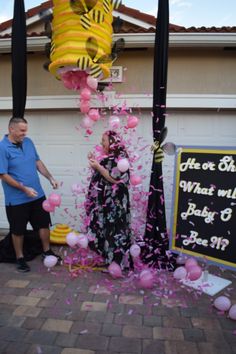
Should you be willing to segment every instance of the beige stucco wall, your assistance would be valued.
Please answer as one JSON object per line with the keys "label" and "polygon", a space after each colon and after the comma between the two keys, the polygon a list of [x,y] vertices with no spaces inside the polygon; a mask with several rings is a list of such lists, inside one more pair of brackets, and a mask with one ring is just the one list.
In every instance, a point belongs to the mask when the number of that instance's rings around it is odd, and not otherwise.
{"label": "beige stucco wall", "polygon": [[169,57],[169,70],[168,75],[169,79],[168,84],[168,89],[170,93],[187,93],[191,94],[195,93],[204,94],[236,94],[236,51],[226,51],[222,48],[214,49],[203,49],[197,48],[195,49],[171,49]]}
{"label": "beige stucco wall", "polygon": [[[173,94],[235,94],[236,90],[236,51],[225,51],[221,48],[217,49],[196,49],[170,48],[169,53],[168,76],[168,93]],[[122,54],[120,58],[117,60],[116,65],[122,65],[125,69],[124,73],[125,85],[116,84],[117,92],[126,93],[136,93],[140,92],[145,93],[152,91],[153,73],[153,49],[143,51],[128,51]]]}
{"label": "beige stucco wall", "polygon": [[[169,55],[168,80],[168,94],[235,94],[236,90],[236,51],[226,51],[222,49],[203,49],[199,48],[193,49],[170,48]],[[128,50],[122,53],[114,65],[123,66],[123,83],[114,84],[114,88],[118,93],[127,94],[137,93],[148,94],[152,93],[153,77],[153,49],[137,50]],[[67,95],[75,93],[64,88],[62,83],[54,78],[52,75],[43,69],[43,64],[47,59],[43,53],[28,53],[28,87],[27,92],[28,96],[53,95]],[[0,56],[0,96],[11,96],[11,56],[6,54]]]}

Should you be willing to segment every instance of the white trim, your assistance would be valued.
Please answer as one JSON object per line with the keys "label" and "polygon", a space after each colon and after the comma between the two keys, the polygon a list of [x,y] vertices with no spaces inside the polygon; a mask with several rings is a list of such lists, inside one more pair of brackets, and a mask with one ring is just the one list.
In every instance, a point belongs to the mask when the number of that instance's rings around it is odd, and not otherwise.
{"label": "white trim", "polygon": [[[236,47],[236,33],[200,33],[170,33],[169,40],[169,47],[202,47],[206,48],[211,47]],[[154,33],[141,33],[137,34],[114,34],[113,37],[114,41],[120,38],[124,38],[125,42],[125,47],[128,48],[142,47],[147,48],[154,47],[155,35]],[[27,37],[27,47],[28,51],[44,51],[45,44],[50,40],[45,36],[38,37]],[[0,39],[0,53],[11,53],[11,38],[6,38]]]}
{"label": "white trim", "polygon": [[146,22],[135,18],[121,13],[118,11],[113,11],[113,17],[119,17],[125,22],[127,22],[142,28],[149,29],[150,27],[154,27],[154,26]]}
{"label": "white trim", "polygon": [[[236,33],[169,33],[169,46],[172,47],[232,47],[236,47]],[[114,41],[120,38],[124,38],[125,42],[125,47],[129,48],[142,47],[154,47],[155,37],[155,33],[139,33],[135,34],[113,34]]]}
{"label": "white trim", "polygon": [[[38,14],[27,19],[26,20],[26,28],[31,25],[37,23],[38,21],[42,21],[42,20],[44,16],[39,13]],[[13,26],[9,27],[1,32],[0,33],[3,37],[6,34],[11,34],[12,32],[12,27]],[[49,9],[45,11],[44,12],[48,14],[52,13],[52,9]]]}
{"label": "white trim", "polygon": [[[40,36],[38,37],[27,37],[27,51],[36,51],[34,52],[44,51],[45,44],[49,42],[50,41],[48,37],[44,36]],[[11,38],[2,38],[4,39],[0,39],[0,53],[11,53]]]}
{"label": "white trim", "polygon": [[236,33],[176,33],[174,34],[170,34],[170,45],[173,47],[229,47],[236,47]]}
{"label": "white trim", "polygon": [[[224,109],[236,110],[236,95],[203,95],[173,94],[169,94],[167,97],[167,105],[168,109],[211,109],[215,110]],[[69,109],[74,110],[79,108],[78,101],[79,96],[72,95],[64,96],[27,96],[26,109],[33,110],[63,109]],[[115,92],[108,92],[106,95],[105,106],[95,96],[92,102],[92,107],[111,107],[115,105],[121,105],[125,102],[129,108],[145,108],[152,109],[152,95],[137,94],[115,95]],[[8,110],[12,110],[12,97],[0,97],[0,111]]]}

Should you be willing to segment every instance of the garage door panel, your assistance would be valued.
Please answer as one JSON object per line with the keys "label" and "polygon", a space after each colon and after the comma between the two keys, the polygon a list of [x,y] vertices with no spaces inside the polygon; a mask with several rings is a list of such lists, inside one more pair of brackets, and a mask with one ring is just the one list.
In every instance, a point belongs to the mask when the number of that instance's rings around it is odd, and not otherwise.
{"label": "garage door panel", "polygon": [[235,113],[231,115],[230,124],[227,124],[227,121],[226,121],[220,117],[217,119],[218,130],[222,139],[226,138],[230,138],[230,141],[236,145],[236,117]]}
{"label": "garage door panel", "polygon": [[205,117],[204,121],[201,121],[201,124],[199,124],[199,115],[193,114],[188,114],[187,118],[186,115],[181,117],[179,123],[180,134],[183,135],[183,134],[187,137],[191,136],[192,137],[203,137],[209,137],[215,133],[214,130],[215,125],[214,122],[215,119],[210,117]]}
{"label": "garage door panel", "polygon": [[48,165],[54,167],[63,165],[64,167],[71,166],[74,164],[74,151],[75,149],[74,144],[69,144],[65,145],[63,141],[63,146],[61,143],[57,142],[58,143],[51,143],[45,144],[42,146],[37,147],[37,149],[41,159]]}

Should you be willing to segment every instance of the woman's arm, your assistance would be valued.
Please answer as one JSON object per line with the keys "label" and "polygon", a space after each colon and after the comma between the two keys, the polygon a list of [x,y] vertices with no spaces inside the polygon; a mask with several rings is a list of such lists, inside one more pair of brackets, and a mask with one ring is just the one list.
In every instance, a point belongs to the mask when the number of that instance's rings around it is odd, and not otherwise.
{"label": "woman's arm", "polygon": [[98,161],[93,159],[89,159],[89,163],[91,167],[99,172],[105,179],[111,183],[116,184],[120,183],[120,181],[118,180],[116,180],[110,176],[109,172],[106,168],[101,165],[100,165]]}

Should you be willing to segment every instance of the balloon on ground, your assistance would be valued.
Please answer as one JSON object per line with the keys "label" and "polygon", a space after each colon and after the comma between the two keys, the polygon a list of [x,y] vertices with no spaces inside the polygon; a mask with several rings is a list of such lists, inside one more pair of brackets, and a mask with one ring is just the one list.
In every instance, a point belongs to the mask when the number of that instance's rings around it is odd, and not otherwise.
{"label": "balloon on ground", "polygon": [[198,265],[198,261],[197,263],[196,259],[192,258],[190,258],[186,260],[185,265],[186,269],[188,270],[190,267]]}
{"label": "balloon on ground", "polygon": [[113,261],[108,267],[108,270],[110,274],[113,278],[118,278],[122,277],[122,272],[120,267],[117,263]]}
{"label": "balloon on ground", "polygon": [[178,280],[180,280],[185,279],[187,275],[187,271],[185,267],[181,266],[177,268],[176,268],[173,274],[173,277]]}
{"label": "balloon on ground", "polygon": [[235,304],[230,308],[229,313],[228,315],[230,319],[235,320],[236,320],[236,304]]}
{"label": "balloon on ground", "polygon": [[231,303],[230,299],[228,297],[224,296],[221,296],[217,297],[214,301],[214,307],[219,310],[222,311],[228,311],[230,309]]}
{"label": "balloon on ground", "polygon": [[56,256],[52,255],[49,255],[45,257],[43,262],[45,267],[50,268],[54,267],[57,263],[58,262],[58,258]]}
{"label": "balloon on ground", "polygon": [[202,274],[202,270],[200,266],[198,265],[194,265],[190,267],[188,267],[187,272],[187,276],[189,280],[194,281],[198,280],[201,276]]}
{"label": "balloon on ground", "polygon": [[75,232],[71,232],[67,234],[66,239],[67,244],[71,247],[73,247],[77,245],[78,243],[78,234],[75,233]]}
{"label": "balloon on ground", "polygon": [[151,289],[153,287],[154,283],[154,277],[151,271],[149,270],[144,270],[140,273],[139,282],[139,286],[144,289]]}

